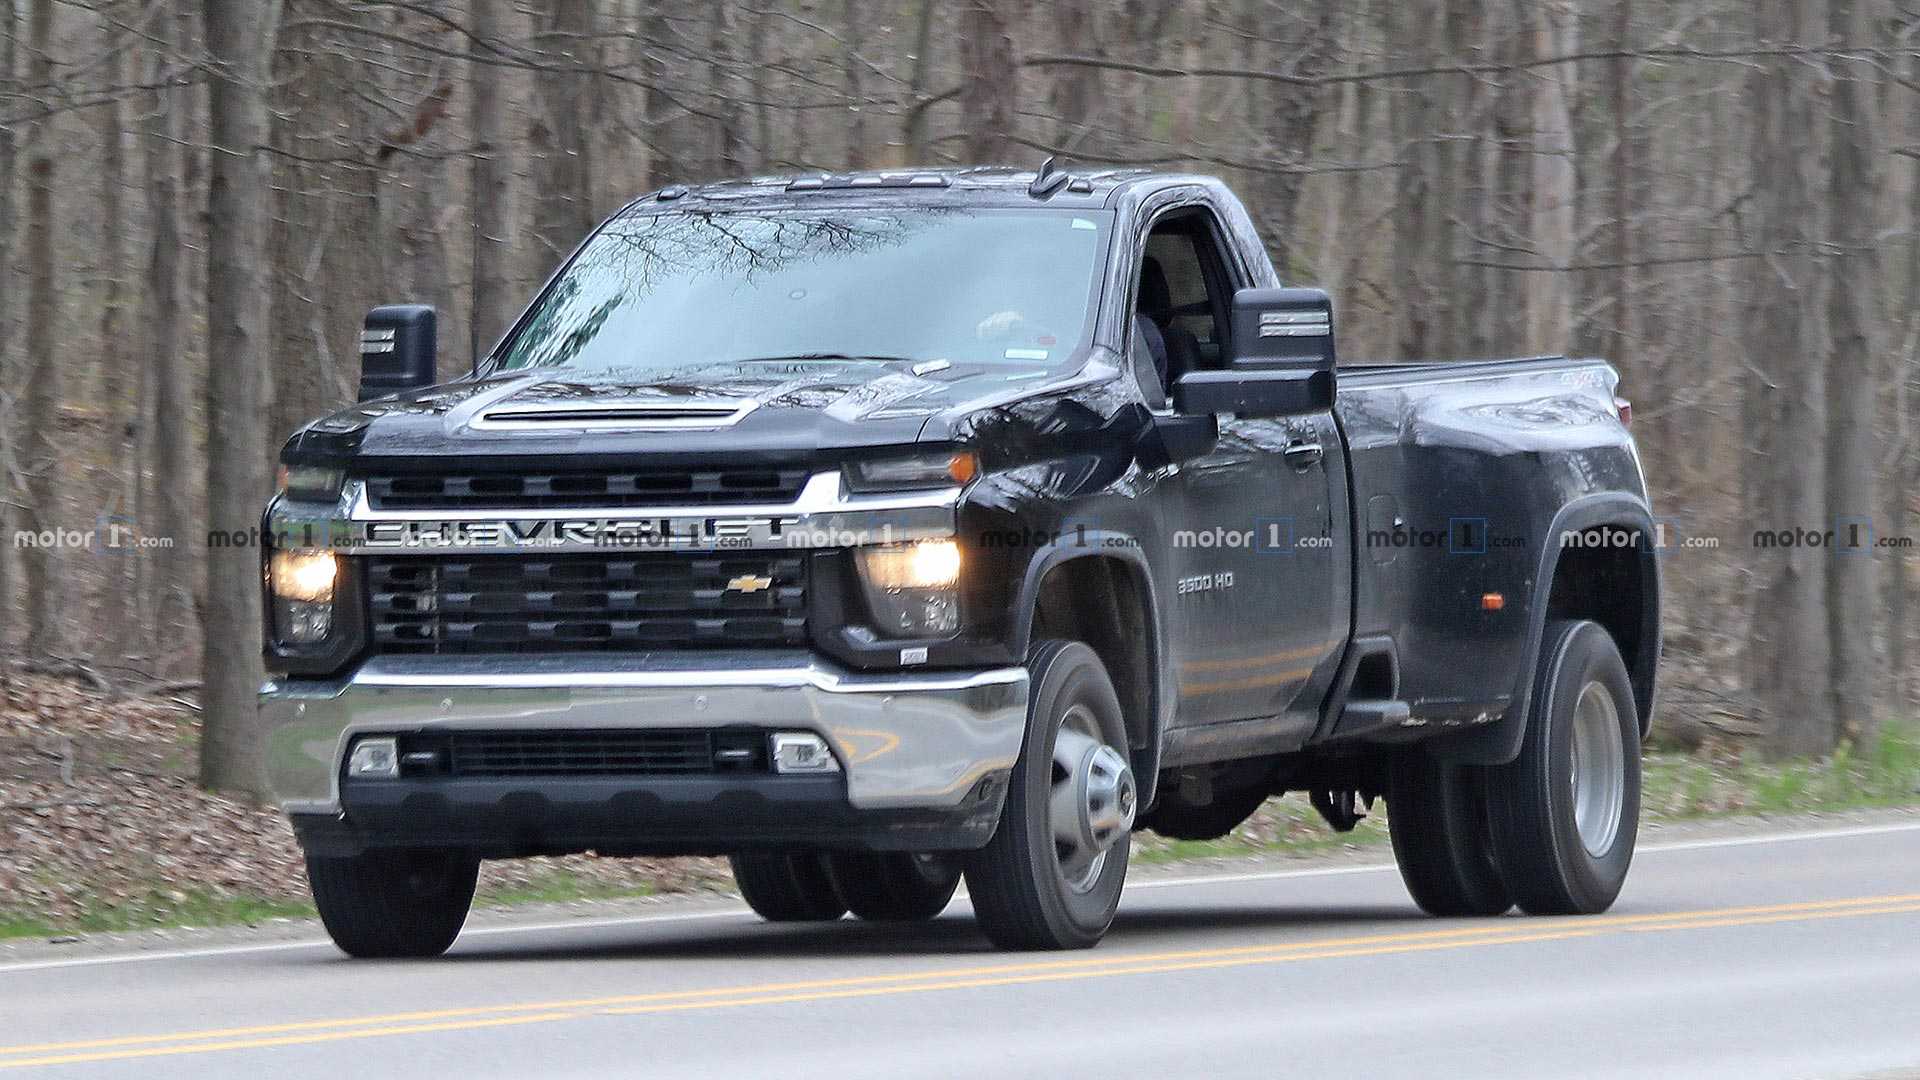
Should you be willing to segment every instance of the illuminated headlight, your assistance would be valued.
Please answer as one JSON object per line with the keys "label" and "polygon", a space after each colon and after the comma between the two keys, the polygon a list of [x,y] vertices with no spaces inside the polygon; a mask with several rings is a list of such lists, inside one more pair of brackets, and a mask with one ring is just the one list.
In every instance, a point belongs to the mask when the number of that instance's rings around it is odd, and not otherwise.
{"label": "illuminated headlight", "polygon": [[936,637],[954,634],[959,627],[958,583],[962,560],[958,544],[948,539],[904,545],[864,548],[859,551],[860,567],[871,611],[880,632],[897,637]]}
{"label": "illuminated headlight", "polygon": [[331,551],[319,550],[274,551],[269,561],[268,574],[276,638],[283,643],[300,645],[319,643],[332,631],[334,591],[339,571],[338,560]]}
{"label": "illuminated headlight", "polygon": [[344,483],[345,475],[343,469],[296,465],[280,467],[280,485],[287,497],[294,500],[332,502],[337,498]]}
{"label": "illuminated headlight", "polygon": [[848,489],[857,492],[889,491],[948,487],[967,484],[978,473],[977,457],[971,451],[944,451],[937,453],[849,462],[845,470]]}

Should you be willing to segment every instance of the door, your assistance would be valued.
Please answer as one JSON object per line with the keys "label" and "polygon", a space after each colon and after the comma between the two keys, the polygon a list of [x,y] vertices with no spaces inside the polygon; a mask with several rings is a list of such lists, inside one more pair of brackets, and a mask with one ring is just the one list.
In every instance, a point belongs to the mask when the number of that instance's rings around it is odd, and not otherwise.
{"label": "door", "polygon": [[[1178,517],[1172,524],[1173,630],[1180,727],[1274,717],[1274,736],[1295,729],[1303,738],[1316,724],[1320,693],[1344,640],[1345,612],[1335,610],[1341,589],[1336,541],[1328,466],[1342,459],[1331,413],[1272,419],[1221,418],[1219,442],[1211,453],[1180,464],[1176,481]],[[1248,283],[1210,206],[1201,201],[1161,211],[1143,239],[1135,312],[1155,324],[1166,344],[1169,384],[1186,370],[1223,368],[1229,354],[1230,302],[1233,290]]]}

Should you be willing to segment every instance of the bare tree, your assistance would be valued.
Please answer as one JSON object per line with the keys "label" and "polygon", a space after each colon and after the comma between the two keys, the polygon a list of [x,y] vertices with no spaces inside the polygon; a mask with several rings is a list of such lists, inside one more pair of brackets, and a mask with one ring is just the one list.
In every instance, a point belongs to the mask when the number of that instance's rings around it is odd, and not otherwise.
{"label": "bare tree", "polygon": [[[1754,110],[1752,157],[1756,173],[1768,179],[1753,190],[1751,243],[1757,252],[1745,321],[1748,352],[1759,372],[1746,384],[1759,403],[1750,413],[1763,458],[1749,518],[1760,529],[1823,528],[1826,509],[1828,425],[1826,271],[1814,248],[1824,228],[1818,171],[1827,140],[1812,74],[1798,59],[1774,58],[1757,62],[1746,92]],[[1774,749],[1786,753],[1821,753],[1833,746],[1825,597],[1828,551],[1793,543],[1753,567],[1758,586],[1748,642],[1749,680],[1756,702],[1771,727]],[[1752,10],[1756,38],[1775,41],[1805,40],[1825,27],[1808,24],[1799,0],[1756,0]]]}
{"label": "bare tree", "polygon": [[139,396],[147,404],[139,428],[140,461],[148,466],[141,480],[142,528],[150,527],[145,511],[151,508],[153,533],[172,544],[140,553],[151,571],[142,608],[150,612],[157,640],[172,641],[193,612],[194,577],[188,541],[194,490],[189,444],[193,427],[186,390],[188,370],[184,354],[180,211],[181,152],[192,95],[188,89],[166,84],[183,76],[184,68],[170,55],[185,51],[188,41],[184,17],[164,21],[156,30],[159,41],[147,43],[147,81],[156,88],[144,123],[146,212],[151,232],[140,319],[145,391]]}
{"label": "bare tree", "polygon": [[507,131],[507,108],[499,43],[505,40],[508,0],[472,0],[469,9],[469,78],[471,85],[470,118],[472,157],[470,182],[472,283],[470,302],[470,344],[476,358],[492,348],[511,318],[509,265],[512,217],[510,147]]}
{"label": "bare tree", "polygon": [[207,492],[210,538],[209,549],[203,640],[201,783],[208,788],[261,791],[264,781],[254,706],[260,675],[261,590],[258,585],[258,551],[248,542],[269,489],[268,452],[264,428],[268,386],[260,359],[268,345],[266,309],[257,300],[257,285],[267,264],[269,111],[267,96],[280,9],[278,0],[204,0],[202,11],[211,66],[210,131],[213,154],[209,191],[207,449]]}
{"label": "bare tree", "polygon": [[1019,9],[1008,0],[965,0],[958,43],[963,86],[960,97],[967,158],[974,163],[1002,163],[1011,159],[1015,131],[1018,67],[1012,24]]}
{"label": "bare tree", "polygon": [[[11,392],[18,383],[13,370],[12,327],[14,290],[10,281],[13,266],[15,129],[11,123],[0,120],[0,625],[12,625],[14,555],[13,546],[15,451],[13,434],[23,412]],[[0,0],[0,86],[13,90],[19,23],[17,6],[10,0]],[[0,647],[5,647],[7,634],[0,628]]]}
{"label": "bare tree", "polygon": [[598,66],[595,51],[595,6],[582,0],[545,0],[540,11],[536,45],[542,56],[535,80],[539,106],[530,134],[536,186],[535,235],[545,247],[544,260],[549,265],[562,257],[594,226],[592,141],[585,126],[596,91],[596,81],[584,71]]}
{"label": "bare tree", "polygon": [[[1527,321],[1524,348],[1530,352],[1554,352],[1567,350],[1573,323],[1572,278],[1560,268],[1572,264],[1576,240],[1577,173],[1571,105],[1577,93],[1573,65],[1563,64],[1544,69],[1532,90],[1531,133],[1532,168],[1528,230],[1540,261],[1554,270],[1527,274],[1525,288]],[[1526,34],[1534,59],[1567,54],[1575,50],[1578,21],[1570,5],[1545,3],[1527,5],[1530,24]]]}
{"label": "bare tree", "polygon": [[[1829,65],[1832,75],[1827,105],[1831,165],[1827,185],[1828,235],[1831,254],[1828,276],[1828,320],[1832,342],[1827,383],[1827,409],[1832,422],[1827,481],[1827,516],[1843,534],[1840,544],[1852,539],[1870,543],[1877,496],[1878,437],[1873,424],[1878,398],[1877,320],[1884,309],[1876,234],[1882,168],[1876,140],[1878,117],[1872,68],[1838,57]],[[1876,652],[1876,563],[1871,548],[1842,549],[1830,560],[1827,611],[1833,664],[1830,673],[1833,736],[1858,741],[1877,735],[1881,679]],[[1868,40],[1871,0],[1826,0],[1828,41]],[[1859,537],[1845,535],[1856,525],[1865,527]]]}
{"label": "bare tree", "polygon": [[[29,137],[26,171],[27,207],[25,258],[29,279],[26,325],[25,469],[28,475],[26,512],[21,518],[28,532],[42,533],[61,524],[56,503],[60,492],[56,427],[60,421],[62,367],[56,354],[55,325],[58,312],[57,269],[53,253],[55,162],[54,133],[50,122],[42,121]],[[51,590],[58,550],[37,543],[24,548],[24,601],[27,627],[25,646],[29,652],[45,652],[53,648],[58,631]],[[55,10],[52,0],[32,0],[28,52],[28,85],[48,91],[54,85],[52,47]]]}
{"label": "bare tree", "polygon": [[868,166],[868,158],[862,66],[867,62],[863,54],[863,19],[869,17],[858,0],[843,0],[841,21],[843,44],[841,59],[843,93],[847,103],[846,144],[845,167],[854,171]]}

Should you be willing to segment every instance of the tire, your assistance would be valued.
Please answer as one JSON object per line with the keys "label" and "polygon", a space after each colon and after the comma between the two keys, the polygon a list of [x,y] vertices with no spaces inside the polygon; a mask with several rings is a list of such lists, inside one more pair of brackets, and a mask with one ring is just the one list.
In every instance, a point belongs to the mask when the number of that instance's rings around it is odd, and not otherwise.
{"label": "tire", "polygon": [[771,922],[833,921],[839,919],[848,909],[828,868],[825,855],[812,851],[740,852],[729,856],[735,881],[743,898],[758,915]]}
{"label": "tire", "polygon": [[958,859],[936,854],[851,852],[831,856],[832,875],[850,912],[863,920],[879,922],[907,922],[931,920],[947,908],[962,875]]}
{"label": "tire", "polygon": [[1641,793],[1640,730],[1628,674],[1614,641],[1604,628],[1590,621],[1555,621],[1546,626],[1522,749],[1514,762],[1489,771],[1488,786],[1495,859],[1510,895],[1523,910],[1534,915],[1597,914],[1610,908],[1624,883],[1635,845]]}
{"label": "tire", "polygon": [[354,857],[308,857],[306,862],[310,888],[318,913],[330,937],[342,951],[355,958],[422,958],[442,955],[456,939],[468,914],[476,887],[479,859],[458,849],[415,851],[369,851]]}
{"label": "tire", "polygon": [[1444,764],[1416,746],[1396,754],[1390,766],[1388,800],[1391,843],[1402,878],[1415,903],[1428,914],[1441,917],[1491,916],[1505,913],[1514,905],[1493,859],[1484,769]]}
{"label": "tire", "polygon": [[[977,919],[986,936],[1000,948],[1024,950],[1086,948],[1098,943],[1111,924],[1125,879],[1137,791],[1124,760],[1125,728],[1119,703],[1105,668],[1093,650],[1081,643],[1052,640],[1035,645],[1028,662],[1031,690],[1024,748],[1014,769],[999,825],[988,845],[968,857],[965,874]],[[1055,807],[1074,809],[1073,798],[1084,798],[1089,822],[1097,811],[1100,823],[1069,839],[1055,839],[1074,830],[1054,824]],[[1055,761],[1058,756],[1073,765],[1072,771]],[[1062,820],[1080,821],[1077,809]]]}

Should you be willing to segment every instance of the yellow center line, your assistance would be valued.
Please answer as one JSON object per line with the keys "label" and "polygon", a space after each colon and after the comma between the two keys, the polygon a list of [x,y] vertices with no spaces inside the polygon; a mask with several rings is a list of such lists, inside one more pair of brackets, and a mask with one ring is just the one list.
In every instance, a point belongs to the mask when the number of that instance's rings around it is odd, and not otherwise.
{"label": "yellow center line", "polygon": [[1508,920],[1452,929],[1207,949],[1168,951],[867,976],[441,1010],[0,1048],[0,1069],[312,1043],[354,1038],[460,1030],[581,1018],[583,1010],[626,1015],[816,1001],[969,988],[1511,944],[1597,936],[1616,931],[1664,931],[1773,924],[1779,922],[1920,912],[1920,893],[1641,915],[1603,916],[1570,920]]}

